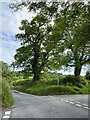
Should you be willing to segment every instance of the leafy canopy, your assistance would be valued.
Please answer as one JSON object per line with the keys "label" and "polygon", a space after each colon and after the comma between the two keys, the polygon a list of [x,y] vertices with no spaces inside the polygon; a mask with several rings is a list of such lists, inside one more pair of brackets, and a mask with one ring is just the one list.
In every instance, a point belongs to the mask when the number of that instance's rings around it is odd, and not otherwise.
{"label": "leafy canopy", "polygon": [[[54,61],[56,67],[60,66],[58,65],[63,65],[73,67],[75,67],[75,74],[76,76],[80,74],[82,66],[86,64],[90,61],[89,52],[87,44],[89,43],[89,37],[90,37],[88,29],[90,25],[88,20],[89,12],[89,8],[88,10],[89,5],[84,3],[85,2],[73,2],[72,4],[68,6],[66,11],[62,11],[61,16],[58,17],[55,23],[54,29],[55,29],[54,33],[52,34],[52,38],[55,39],[57,39],[57,47],[54,51],[54,58],[52,58],[52,61]],[[62,29],[63,31],[63,36],[61,40],[60,38]]]}

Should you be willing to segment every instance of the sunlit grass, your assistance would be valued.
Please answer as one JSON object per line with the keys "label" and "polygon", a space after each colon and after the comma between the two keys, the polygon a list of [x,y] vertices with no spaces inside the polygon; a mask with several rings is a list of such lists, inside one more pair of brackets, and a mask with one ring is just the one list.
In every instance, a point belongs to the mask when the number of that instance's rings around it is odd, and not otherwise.
{"label": "sunlit grass", "polygon": [[[53,95],[53,94],[57,95],[72,94],[88,94],[90,91],[88,86],[88,82],[85,78],[81,77],[80,78],[81,82],[77,85],[73,85],[72,83],[67,83],[61,84],[64,82],[61,82],[64,78],[65,79],[66,76],[60,76],[60,85],[58,87],[57,84],[57,77],[55,76],[50,76],[45,78],[45,76],[43,77],[38,81],[33,82],[32,78],[31,77],[27,79],[22,79],[16,80],[12,82],[12,89],[14,89],[24,92],[31,94],[40,95]],[[72,75],[71,77],[73,77]]]}

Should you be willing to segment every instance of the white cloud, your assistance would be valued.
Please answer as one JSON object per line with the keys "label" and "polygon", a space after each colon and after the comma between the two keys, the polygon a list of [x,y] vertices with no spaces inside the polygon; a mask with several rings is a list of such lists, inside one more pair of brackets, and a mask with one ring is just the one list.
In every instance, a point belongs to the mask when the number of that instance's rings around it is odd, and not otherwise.
{"label": "white cloud", "polygon": [[9,34],[13,34],[13,35],[19,32],[18,26],[19,27],[22,20],[24,19],[28,19],[30,21],[35,14],[34,15],[32,11],[31,15],[27,10],[26,8],[22,9],[22,11],[13,12],[13,10],[9,9],[9,6],[7,2],[7,4],[3,3],[2,6],[2,17],[1,15],[2,19],[2,31],[1,29],[0,33],[1,31]]}
{"label": "white cloud", "polygon": [[[58,71],[58,72],[63,74],[64,75],[74,75],[74,67],[73,67],[70,69],[64,70],[64,66],[63,69],[59,70]],[[84,76],[85,76],[87,71],[88,71],[88,66],[83,66],[81,70],[81,74],[79,75]]]}
{"label": "white cloud", "polygon": [[2,11],[1,11],[2,13],[0,14],[1,22],[0,20],[0,25],[2,25],[2,27],[0,27],[1,28],[0,31],[0,41],[1,39],[0,44],[0,60],[1,60],[9,64],[11,64],[14,59],[13,55],[14,56],[16,52],[16,49],[20,47],[20,41],[15,41],[15,37],[14,39],[15,33],[16,35],[19,31],[20,32],[18,27],[21,25],[21,21],[25,19],[28,19],[29,22],[35,14],[31,13],[32,14],[28,13],[28,12],[26,8],[25,8],[21,11],[13,12],[13,10],[9,9],[9,3],[5,2],[1,2],[3,3],[0,3],[2,7]]}
{"label": "white cloud", "polygon": [[3,39],[2,44],[2,52],[0,54],[2,54],[2,57],[0,59],[1,60],[9,64],[11,64],[14,60],[14,56],[16,52],[16,50],[19,46],[20,48],[20,42],[19,41],[11,40],[11,39],[10,35],[6,41],[6,38]]}

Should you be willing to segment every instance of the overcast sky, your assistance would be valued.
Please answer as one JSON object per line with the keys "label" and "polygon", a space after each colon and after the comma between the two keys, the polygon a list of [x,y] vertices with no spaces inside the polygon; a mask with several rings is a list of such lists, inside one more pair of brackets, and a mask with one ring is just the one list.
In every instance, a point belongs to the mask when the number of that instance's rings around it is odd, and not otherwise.
{"label": "overcast sky", "polygon": [[[16,49],[20,47],[20,41],[16,41],[15,37],[15,33],[16,35],[19,31],[20,32],[18,28],[20,25],[21,20],[26,19],[31,20],[34,15],[32,12],[32,14],[28,13],[29,12],[25,9],[24,9],[21,11],[13,12],[13,10],[9,8],[9,3],[7,2],[0,2],[0,26],[3,26],[1,27],[0,28],[0,61],[3,61],[9,64],[9,65],[14,61],[14,57],[13,57],[15,54]],[[73,70],[69,71],[65,71],[64,73],[63,69],[61,72],[64,74],[73,74],[74,72]],[[81,75],[85,75],[86,71],[85,69],[82,69]]]}

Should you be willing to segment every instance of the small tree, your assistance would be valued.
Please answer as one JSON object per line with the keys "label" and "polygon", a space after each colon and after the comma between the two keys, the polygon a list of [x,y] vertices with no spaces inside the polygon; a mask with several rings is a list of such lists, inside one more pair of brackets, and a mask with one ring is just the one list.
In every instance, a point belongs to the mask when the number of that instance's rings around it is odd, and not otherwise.
{"label": "small tree", "polygon": [[2,61],[0,61],[1,74],[2,78],[6,78],[10,83],[12,76],[12,71],[11,73],[10,68],[8,64]]}
{"label": "small tree", "polygon": [[1,71],[2,75],[1,73],[2,77],[6,77],[6,78],[10,76],[10,72],[8,64],[2,61],[0,61],[0,65]]}

